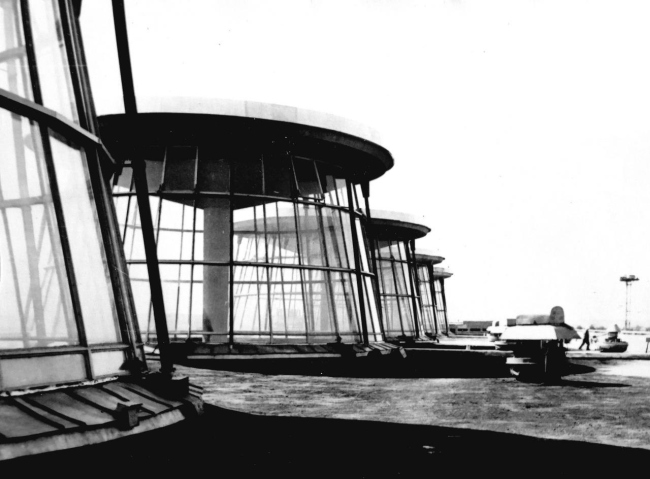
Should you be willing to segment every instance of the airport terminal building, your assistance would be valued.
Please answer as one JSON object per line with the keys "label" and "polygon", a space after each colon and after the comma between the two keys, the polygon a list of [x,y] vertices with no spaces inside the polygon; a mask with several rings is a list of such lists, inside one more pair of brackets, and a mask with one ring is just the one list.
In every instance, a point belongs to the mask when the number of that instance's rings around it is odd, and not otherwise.
{"label": "airport terminal building", "polygon": [[173,350],[182,357],[281,354],[337,354],[344,345],[357,346],[354,353],[364,355],[371,351],[391,352],[391,345],[385,344],[376,292],[372,257],[361,207],[367,203],[367,184],[393,167],[393,159],[371,130],[339,117],[299,109],[251,102],[163,99],[141,108],[137,115],[111,115],[100,118],[102,138],[113,155],[124,164],[121,172],[113,178],[113,193],[140,322],[149,342],[156,343],[155,317],[148,292],[150,284],[146,263],[152,252],[145,248],[133,165],[145,164],[147,190],[166,318]]}

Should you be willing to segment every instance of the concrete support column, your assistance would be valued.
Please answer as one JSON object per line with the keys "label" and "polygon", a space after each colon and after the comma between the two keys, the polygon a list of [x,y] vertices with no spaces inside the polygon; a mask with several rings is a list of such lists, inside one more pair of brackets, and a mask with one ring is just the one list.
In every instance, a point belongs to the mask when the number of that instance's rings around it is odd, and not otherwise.
{"label": "concrete support column", "polygon": [[229,296],[230,281],[229,274],[230,268],[226,265],[230,259],[231,226],[230,221],[230,203],[228,199],[216,198],[210,200],[204,208],[204,261],[216,261],[226,263],[222,266],[215,266],[205,265],[203,276],[203,318],[204,330],[219,334],[209,338],[213,342],[223,342],[228,334],[229,324]]}

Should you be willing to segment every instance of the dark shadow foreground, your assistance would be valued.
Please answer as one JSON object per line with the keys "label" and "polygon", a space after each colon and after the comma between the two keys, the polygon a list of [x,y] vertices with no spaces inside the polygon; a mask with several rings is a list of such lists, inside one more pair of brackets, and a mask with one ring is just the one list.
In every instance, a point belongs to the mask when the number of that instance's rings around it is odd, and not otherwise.
{"label": "dark shadow foreground", "polygon": [[316,359],[289,359],[239,360],[186,360],[179,362],[182,366],[237,372],[259,373],[273,375],[329,376],[334,377],[417,378],[470,378],[503,377],[509,376],[504,357],[490,356],[475,352],[455,351],[410,351],[406,358],[396,355],[361,358],[346,358],[323,361]]}
{"label": "dark shadow foreground", "polygon": [[507,472],[514,477],[524,477],[533,472],[553,476],[557,474],[597,472],[601,475],[610,465],[630,471],[644,471],[650,461],[650,450],[618,447],[581,442],[538,439],[520,435],[464,429],[364,421],[267,416],[259,416],[208,406],[202,417],[161,430],[100,445],[4,462],[0,466],[6,478],[11,473],[33,476],[42,473],[71,476],[132,477],[139,475],[143,477],[233,477],[237,478],[290,477],[431,477],[442,472],[454,473],[464,478],[469,471],[491,475],[498,471]]}

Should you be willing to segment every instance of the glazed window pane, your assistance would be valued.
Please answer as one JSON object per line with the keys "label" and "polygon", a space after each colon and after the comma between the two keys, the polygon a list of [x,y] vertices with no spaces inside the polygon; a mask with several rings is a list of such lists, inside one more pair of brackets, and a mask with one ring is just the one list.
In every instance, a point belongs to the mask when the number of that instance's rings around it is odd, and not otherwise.
{"label": "glazed window pane", "polygon": [[94,198],[85,164],[85,156],[83,150],[50,133],[50,140],[68,238],[70,246],[81,307],[88,343],[119,342],[119,331],[112,287],[98,219],[94,204]]}
{"label": "glazed window pane", "polygon": [[61,245],[58,226],[49,186],[50,180],[45,166],[39,129],[28,121],[0,109],[0,135],[4,140],[0,145],[0,214],[0,325],[0,349],[9,349],[69,345],[78,344],[78,337]]}
{"label": "glazed window pane", "polygon": [[61,114],[73,121],[78,122],[77,110],[68,64],[68,60],[65,47],[58,4],[57,0],[29,0],[30,17],[37,65],[41,91],[44,106]]}
{"label": "glazed window pane", "polygon": [[2,0],[0,4],[0,88],[4,89],[32,101],[33,95],[31,89],[24,35],[22,27],[21,9],[19,0]]}

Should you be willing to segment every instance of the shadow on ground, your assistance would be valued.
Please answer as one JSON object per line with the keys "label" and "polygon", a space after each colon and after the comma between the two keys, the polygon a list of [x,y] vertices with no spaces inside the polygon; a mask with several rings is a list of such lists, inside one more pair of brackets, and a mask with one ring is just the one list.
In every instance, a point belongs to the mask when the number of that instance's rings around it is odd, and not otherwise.
{"label": "shadow on ground", "polygon": [[392,356],[373,358],[338,359],[326,361],[309,359],[259,360],[232,360],[218,361],[210,360],[182,361],[178,364],[190,367],[238,372],[257,373],[273,375],[289,375],[376,378],[486,378],[509,377],[509,371],[505,364],[505,358],[484,356],[473,354],[456,354],[448,356],[436,352],[435,358],[426,355],[410,356],[406,358]]}
{"label": "shadow on ground", "polygon": [[203,416],[165,429],[97,446],[10,461],[2,464],[3,473],[30,473],[62,471],[87,475],[90,470],[101,471],[104,478],[114,474],[131,477],[138,473],[144,476],[182,474],[186,477],[277,477],[413,477],[424,474],[428,476],[443,471],[465,474],[473,471],[489,473],[497,463],[499,470],[563,472],[602,472],[610,464],[618,464],[633,472],[637,466],[646,468],[650,460],[650,450],[618,447],[582,442],[539,439],[521,435],[466,429],[363,421],[254,415],[207,406]]}

